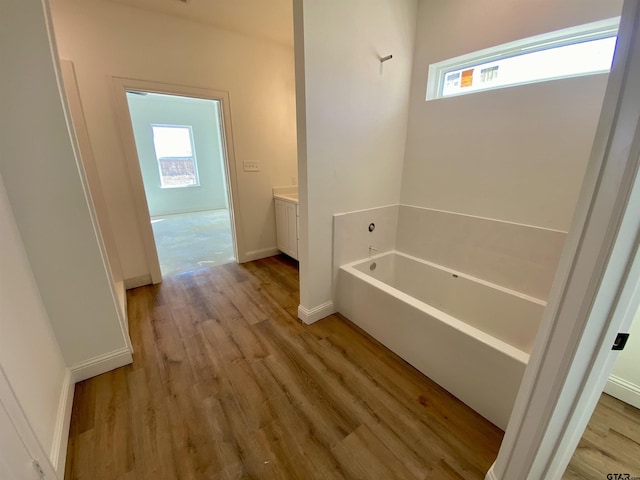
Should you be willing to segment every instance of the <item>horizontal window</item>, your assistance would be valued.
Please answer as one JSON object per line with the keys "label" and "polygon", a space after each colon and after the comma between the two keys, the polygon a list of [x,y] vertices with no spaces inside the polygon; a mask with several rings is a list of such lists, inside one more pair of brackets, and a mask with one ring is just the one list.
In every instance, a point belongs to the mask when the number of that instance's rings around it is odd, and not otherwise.
{"label": "horizontal window", "polygon": [[426,100],[504,87],[606,72],[610,70],[616,43],[619,17],[545,34],[483,50],[430,65]]}

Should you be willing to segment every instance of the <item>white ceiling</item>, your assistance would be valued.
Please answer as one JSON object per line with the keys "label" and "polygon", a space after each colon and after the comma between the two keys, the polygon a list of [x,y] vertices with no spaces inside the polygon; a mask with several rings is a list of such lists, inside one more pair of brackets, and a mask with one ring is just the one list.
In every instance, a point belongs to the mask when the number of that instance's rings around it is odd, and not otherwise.
{"label": "white ceiling", "polygon": [[292,0],[188,0],[186,4],[179,0],[110,0],[115,2],[208,24],[221,28],[238,32],[292,46],[293,36]]}

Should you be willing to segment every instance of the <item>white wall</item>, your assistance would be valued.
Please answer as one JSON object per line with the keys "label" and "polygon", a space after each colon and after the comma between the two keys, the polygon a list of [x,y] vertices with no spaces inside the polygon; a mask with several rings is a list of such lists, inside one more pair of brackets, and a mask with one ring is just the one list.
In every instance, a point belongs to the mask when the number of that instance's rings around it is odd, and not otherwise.
{"label": "white wall", "polygon": [[[230,96],[232,125],[239,189],[239,204],[242,214],[242,230],[247,251],[257,252],[276,248],[272,187],[291,184],[296,177],[295,103],[293,53],[290,48],[195,22],[106,1],[50,0],[59,55],[74,62],[89,132],[125,280],[150,274],[135,213],[133,196],[114,109],[113,76],[229,91]],[[261,172],[242,172],[242,161],[260,161]]]}
{"label": "white wall", "polygon": [[630,334],[627,344],[624,350],[618,353],[618,357],[606,387],[605,392],[614,396],[640,409],[640,308],[636,314],[630,329],[628,333]]}
{"label": "white wall", "polygon": [[0,169],[15,219],[39,290],[67,366],[77,367],[92,359],[127,347],[100,242],[95,229],[92,210],[86,197],[79,163],[76,158],[63,104],[42,2],[38,0],[21,1],[13,0],[7,14],[0,15],[0,29],[3,35],[0,45],[0,56],[4,65],[11,65],[0,78],[0,102],[4,112],[0,119],[0,143],[2,150]]}
{"label": "white wall", "polygon": [[46,312],[6,195],[4,184],[0,176],[0,228],[2,243],[0,250],[0,366],[5,373],[38,439],[45,450],[49,453],[52,449],[59,404],[64,385],[66,366]]}
{"label": "white wall", "polygon": [[566,231],[572,216],[594,135],[607,79],[605,74],[502,89],[425,102],[427,68],[432,63],[529,36],[619,15],[622,1],[579,0],[522,2],[517,0],[483,0],[472,2],[461,0],[422,0],[419,5],[407,142],[401,197],[401,203]]}
{"label": "white wall", "polygon": [[[73,382],[131,361],[131,355],[122,326],[93,209],[85,190],[84,172],[76,156],[75,142],[71,136],[67,110],[63,102],[45,2],[38,0],[9,0],[3,4],[3,13],[0,17],[0,55],[3,65],[10,65],[0,77],[0,104],[4,107],[0,119],[0,244],[0,363],[15,397],[29,424],[19,429],[23,434],[32,430],[60,476],[63,474],[73,394]],[[95,360],[107,357],[106,364]]]}
{"label": "white wall", "polygon": [[[147,95],[127,94],[128,103],[150,215],[153,216],[228,208],[223,163],[218,101],[152,94]],[[162,188],[158,163],[153,141],[152,127],[155,124],[191,126],[199,181],[199,185],[182,188]]]}
{"label": "white wall", "polygon": [[[330,313],[332,278],[332,214],[398,203],[405,143],[409,88],[417,4],[416,0],[352,0],[347,2],[336,0],[319,1],[295,0],[294,5],[298,107],[301,231],[301,307],[307,311],[326,304],[325,313]],[[390,54],[394,56],[381,67],[379,58]]]}
{"label": "white wall", "polygon": [[[122,283],[122,274],[119,257],[111,229],[108,213],[95,163],[93,151],[88,135],[81,99],[80,100],[73,63],[68,61],[60,61],[62,77],[74,131],[78,144],[78,148],[89,188],[106,251],[109,264],[114,281]],[[124,294],[121,288],[119,291]]]}

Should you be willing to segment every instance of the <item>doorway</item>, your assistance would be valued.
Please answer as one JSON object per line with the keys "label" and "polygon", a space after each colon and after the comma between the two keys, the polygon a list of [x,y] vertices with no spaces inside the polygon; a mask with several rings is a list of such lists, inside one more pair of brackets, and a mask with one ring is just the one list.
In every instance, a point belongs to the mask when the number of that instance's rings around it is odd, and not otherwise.
{"label": "doorway", "polygon": [[159,283],[163,277],[239,260],[239,214],[235,198],[236,184],[227,93],[130,79],[114,78],[114,83],[118,92],[117,105],[136,205],[137,214],[152,282]]}
{"label": "doorway", "polygon": [[235,261],[227,185],[220,118],[220,101],[132,90],[126,93],[130,116],[162,277],[168,276]]}
{"label": "doorway", "polygon": [[[630,478],[640,477],[640,368],[640,308],[635,313],[633,322],[629,330],[629,339],[624,349],[618,355],[606,386],[563,476],[563,480],[597,480],[614,477],[615,473],[627,472]],[[628,478],[623,475],[618,478]]]}

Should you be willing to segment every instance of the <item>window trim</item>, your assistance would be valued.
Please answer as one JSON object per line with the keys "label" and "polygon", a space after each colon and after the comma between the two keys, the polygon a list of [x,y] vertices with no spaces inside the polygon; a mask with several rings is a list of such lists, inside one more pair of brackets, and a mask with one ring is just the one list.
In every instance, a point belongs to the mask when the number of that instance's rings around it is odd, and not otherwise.
{"label": "window trim", "polygon": [[[156,159],[156,163],[158,170],[160,182],[160,188],[164,189],[189,188],[200,187],[199,172],[196,155],[193,131],[193,127],[190,125],[164,124],[155,124],[151,124],[152,140],[154,147],[154,151]],[[185,185],[163,185],[163,178],[162,169],[160,163],[160,158],[157,153],[155,146],[154,135],[155,137],[154,127],[173,128],[184,128],[188,130],[191,145],[192,157],[194,166],[195,180],[195,184]]]}
{"label": "window trim", "polygon": [[426,95],[426,101],[452,97],[495,89],[559,79],[595,74],[604,72],[592,72],[567,75],[514,83],[452,94],[446,96],[442,95],[446,74],[452,71],[473,67],[491,61],[513,57],[521,54],[528,53],[611,37],[617,35],[620,17],[614,17],[602,20],[534,36],[481,50],[449,59],[429,65]]}

